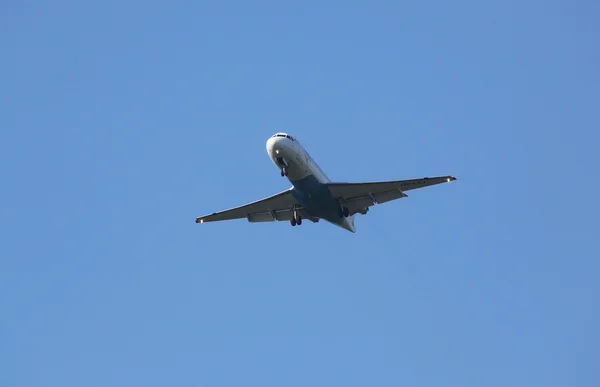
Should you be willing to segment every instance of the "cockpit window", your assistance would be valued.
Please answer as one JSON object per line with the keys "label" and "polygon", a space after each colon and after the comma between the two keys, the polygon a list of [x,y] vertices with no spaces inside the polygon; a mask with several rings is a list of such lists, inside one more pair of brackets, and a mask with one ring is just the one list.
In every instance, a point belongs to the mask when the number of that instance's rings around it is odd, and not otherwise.
{"label": "cockpit window", "polygon": [[292,136],[285,134],[278,133],[278,134],[273,135],[272,138],[275,137],[282,137],[290,139],[292,141],[296,141]]}

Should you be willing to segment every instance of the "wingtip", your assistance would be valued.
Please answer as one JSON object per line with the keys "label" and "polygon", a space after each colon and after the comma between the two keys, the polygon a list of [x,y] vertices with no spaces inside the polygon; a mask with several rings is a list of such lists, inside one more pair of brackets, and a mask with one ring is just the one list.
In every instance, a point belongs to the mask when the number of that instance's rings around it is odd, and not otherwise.
{"label": "wingtip", "polygon": [[195,221],[195,223],[203,223],[203,220],[200,218],[196,218]]}
{"label": "wingtip", "polygon": [[453,176],[450,176],[448,180],[449,181],[453,181],[457,180],[457,178]]}

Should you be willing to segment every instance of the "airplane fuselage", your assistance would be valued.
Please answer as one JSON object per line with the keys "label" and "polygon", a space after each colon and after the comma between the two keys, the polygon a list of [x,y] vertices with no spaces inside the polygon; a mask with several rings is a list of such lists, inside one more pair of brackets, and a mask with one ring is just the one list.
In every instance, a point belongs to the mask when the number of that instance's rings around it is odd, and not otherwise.
{"label": "airplane fuselage", "polygon": [[312,216],[317,217],[355,233],[354,215],[346,216],[342,213],[342,205],[332,196],[326,184],[331,181],[300,143],[293,137],[284,133],[277,133],[267,140],[266,147],[267,152],[272,161],[281,170],[281,175],[286,177],[293,186],[292,194],[301,204],[306,212]]}

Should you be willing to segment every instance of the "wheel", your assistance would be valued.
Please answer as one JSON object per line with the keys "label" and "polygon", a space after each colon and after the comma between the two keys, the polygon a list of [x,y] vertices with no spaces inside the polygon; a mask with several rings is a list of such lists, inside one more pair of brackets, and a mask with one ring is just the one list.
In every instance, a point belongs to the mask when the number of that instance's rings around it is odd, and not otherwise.
{"label": "wheel", "polygon": [[281,175],[282,177],[285,176],[284,170],[281,170]]}
{"label": "wheel", "polygon": [[297,225],[301,225],[302,223],[302,219],[299,215],[297,218]]}
{"label": "wheel", "polygon": [[343,207],[342,212],[342,216],[344,217],[348,217],[349,215],[349,209],[347,207]]}
{"label": "wheel", "polygon": [[288,176],[288,170],[287,168],[283,168],[283,169],[282,171],[284,176]]}
{"label": "wheel", "polygon": [[292,226],[296,226],[297,223],[295,218],[292,218],[290,221],[290,222]]}

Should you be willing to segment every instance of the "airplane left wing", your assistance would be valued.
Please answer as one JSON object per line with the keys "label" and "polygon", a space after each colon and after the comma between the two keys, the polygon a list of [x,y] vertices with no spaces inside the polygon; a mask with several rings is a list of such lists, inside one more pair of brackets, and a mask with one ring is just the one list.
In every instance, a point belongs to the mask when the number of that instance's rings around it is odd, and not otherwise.
{"label": "airplane left wing", "polygon": [[287,220],[292,220],[294,207],[302,218],[310,220],[314,222],[318,221],[318,218],[313,218],[308,215],[298,201],[293,197],[291,188],[263,199],[240,206],[199,217],[196,218],[196,223],[210,222],[245,218],[250,222],[263,222]]}
{"label": "airplane left wing", "polygon": [[440,176],[438,177],[427,177],[415,179],[390,181],[354,183],[328,183],[328,187],[334,198],[341,199],[352,213],[366,213],[369,207],[375,204],[379,204],[409,196],[403,192],[406,191],[416,189],[448,182],[456,180],[454,176]]}

